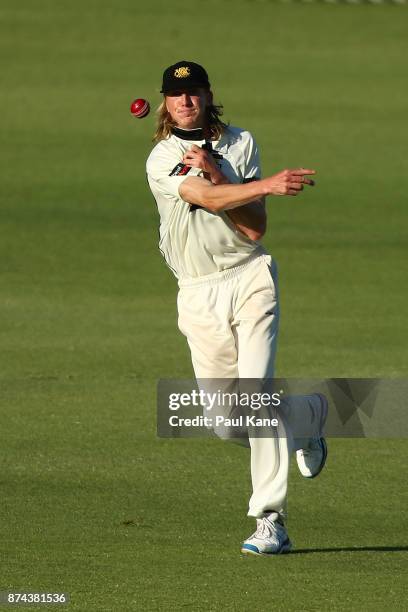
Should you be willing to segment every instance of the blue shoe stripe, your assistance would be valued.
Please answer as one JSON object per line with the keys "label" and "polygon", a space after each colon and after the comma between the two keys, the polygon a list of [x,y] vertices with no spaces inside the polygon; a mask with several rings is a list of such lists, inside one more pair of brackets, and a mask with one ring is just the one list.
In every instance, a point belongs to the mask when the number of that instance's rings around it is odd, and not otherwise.
{"label": "blue shoe stripe", "polygon": [[321,437],[319,440],[320,447],[322,451],[322,459],[318,469],[315,473],[310,476],[304,476],[305,478],[312,479],[318,476],[324,468],[327,458],[328,451],[327,450],[327,444],[325,438]]}
{"label": "blue shoe stripe", "polygon": [[243,544],[242,546],[242,550],[249,550],[258,554],[260,554],[259,551],[259,550],[255,545],[247,544]]}
{"label": "blue shoe stripe", "polygon": [[323,438],[320,438],[320,444],[322,451],[323,454],[321,463],[319,467],[319,469],[316,474],[313,475],[312,478],[318,476],[324,467],[327,459],[327,455],[328,453],[327,448],[327,444],[325,438],[321,437]]}
{"label": "blue shoe stripe", "polygon": [[246,551],[251,552],[258,555],[265,556],[276,556],[276,555],[290,552],[292,546],[289,538],[286,538],[284,542],[283,542],[278,550],[274,551],[261,551],[254,545],[248,543],[244,543],[241,548],[241,553]]}

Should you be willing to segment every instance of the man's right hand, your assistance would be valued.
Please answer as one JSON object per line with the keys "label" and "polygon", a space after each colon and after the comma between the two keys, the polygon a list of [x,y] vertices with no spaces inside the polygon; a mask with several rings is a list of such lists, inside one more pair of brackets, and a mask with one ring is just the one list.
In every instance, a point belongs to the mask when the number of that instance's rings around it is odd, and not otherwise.
{"label": "man's right hand", "polygon": [[272,176],[266,178],[262,181],[267,191],[267,195],[276,195],[281,196],[290,195],[295,196],[304,189],[304,185],[314,186],[315,182],[311,179],[307,178],[308,175],[315,175],[315,170],[301,168],[291,169],[293,170],[286,169]]}
{"label": "man's right hand", "polygon": [[186,151],[182,159],[183,163],[192,167],[198,168],[202,170],[206,178],[216,185],[219,184],[225,184],[229,182],[227,178],[223,175],[214,158],[209,151],[193,144],[191,148]]}

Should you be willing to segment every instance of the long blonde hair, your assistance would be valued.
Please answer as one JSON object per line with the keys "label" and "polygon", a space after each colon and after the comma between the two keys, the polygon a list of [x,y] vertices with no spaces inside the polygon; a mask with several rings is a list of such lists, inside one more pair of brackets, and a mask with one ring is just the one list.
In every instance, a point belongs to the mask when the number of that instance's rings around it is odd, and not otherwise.
{"label": "long blonde hair", "polygon": [[[153,142],[159,142],[160,140],[168,138],[171,134],[171,129],[175,124],[167,110],[166,103],[165,104],[165,97],[157,109],[156,113],[157,119],[157,127],[153,138]],[[221,121],[220,117],[223,113],[223,106],[211,104],[207,108],[207,125],[209,125],[212,140],[218,140],[221,136],[221,135],[228,126]]]}

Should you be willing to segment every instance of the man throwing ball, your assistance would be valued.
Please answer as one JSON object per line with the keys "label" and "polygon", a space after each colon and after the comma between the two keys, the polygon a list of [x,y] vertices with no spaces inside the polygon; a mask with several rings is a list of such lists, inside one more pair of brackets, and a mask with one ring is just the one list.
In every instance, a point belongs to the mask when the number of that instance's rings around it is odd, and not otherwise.
{"label": "man throwing ball", "polygon": [[[178,279],[179,328],[188,340],[196,379],[273,379],[279,316],[276,265],[259,241],[266,231],[266,196],[299,196],[304,187],[314,185],[312,169],[296,168],[261,178],[258,148],[251,134],[244,129],[225,125],[221,120],[221,107],[214,105],[208,74],[203,67],[193,62],[183,60],[164,70],[162,85],[163,101],[159,109],[155,145],[147,161],[147,177],[160,214],[160,249],[168,265]],[[247,554],[270,555],[288,552],[292,546],[284,524],[290,454],[295,450],[299,468],[304,477],[313,478],[323,469],[327,453],[322,431],[327,411],[327,399],[318,394],[304,397],[287,409],[287,415],[282,419],[279,435],[271,432],[271,437],[249,436],[253,493],[250,498],[248,515],[257,519],[257,530],[242,544],[241,551]],[[288,424],[303,419],[317,424],[314,434],[297,446]]]}

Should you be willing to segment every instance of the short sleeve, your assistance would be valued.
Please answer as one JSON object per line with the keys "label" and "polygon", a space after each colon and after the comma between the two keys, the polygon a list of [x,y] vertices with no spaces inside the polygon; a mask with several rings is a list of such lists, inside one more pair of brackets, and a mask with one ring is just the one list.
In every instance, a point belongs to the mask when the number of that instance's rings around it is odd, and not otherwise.
{"label": "short sleeve", "polygon": [[173,198],[180,198],[179,191],[180,184],[188,177],[193,176],[201,176],[202,172],[200,169],[191,167],[184,164],[174,155],[156,155],[151,157],[147,160],[146,169],[148,181],[153,193],[157,191],[163,196]]}
{"label": "short sleeve", "polygon": [[260,158],[257,144],[252,135],[248,133],[249,137],[245,149],[245,163],[244,178],[244,182],[250,182],[254,180],[259,180],[261,176]]}

